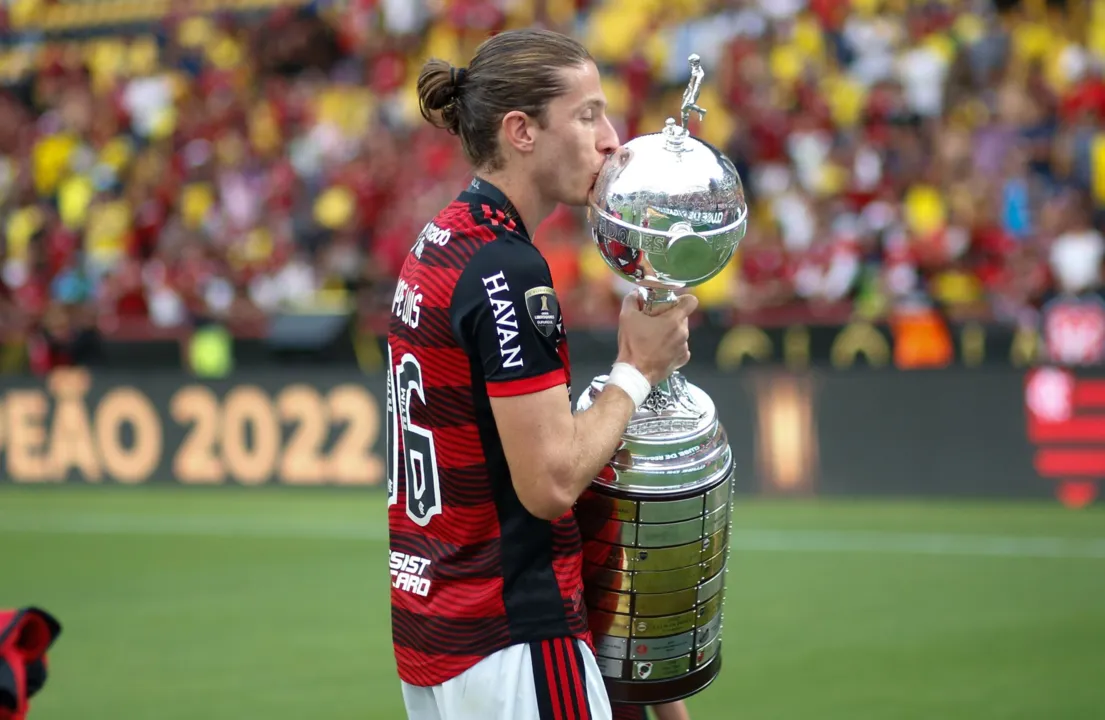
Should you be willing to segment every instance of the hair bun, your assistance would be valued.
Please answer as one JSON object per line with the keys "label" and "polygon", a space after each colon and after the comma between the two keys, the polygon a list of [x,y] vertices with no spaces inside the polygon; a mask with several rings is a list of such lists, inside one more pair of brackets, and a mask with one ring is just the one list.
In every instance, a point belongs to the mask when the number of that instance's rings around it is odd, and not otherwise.
{"label": "hair bun", "polygon": [[450,81],[455,89],[459,90],[463,84],[466,76],[467,70],[463,67],[458,68],[450,66]]}
{"label": "hair bun", "polygon": [[459,131],[459,111],[457,105],[457,99],[460,84],[464,81],[466,71],[462,68],[456,68],[441,59],[431,59],[424,66],[418,80],[418,90],[420,107],[423,116],[434,125],[455,134]]}

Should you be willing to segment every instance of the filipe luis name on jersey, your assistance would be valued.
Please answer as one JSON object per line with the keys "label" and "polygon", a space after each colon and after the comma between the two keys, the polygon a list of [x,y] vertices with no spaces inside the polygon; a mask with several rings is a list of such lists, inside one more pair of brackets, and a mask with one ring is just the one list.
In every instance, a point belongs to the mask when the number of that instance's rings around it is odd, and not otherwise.
{"label": "filipe luis name on jersey", "polygon": [[400,277],[397,283],[392,306],[393,313],[405,324],[413,329],[418,327],[423,295],[418,285],[412,285]]}
{"label": "filipe luis name on jersey", "polygon": [[[401,278],[397,284],[393,300],[392,308],[395,315],[401,319],[404,323],[413,329],[418,327],[419,318],[423,296],[417,284],[413,285],[409,284]],[[451,231],[440,227],[432,222],[426,224],[417,239],[414,248],[414,253],[420,260],[427,242],[442,247],[448,244],[451,238]]]}

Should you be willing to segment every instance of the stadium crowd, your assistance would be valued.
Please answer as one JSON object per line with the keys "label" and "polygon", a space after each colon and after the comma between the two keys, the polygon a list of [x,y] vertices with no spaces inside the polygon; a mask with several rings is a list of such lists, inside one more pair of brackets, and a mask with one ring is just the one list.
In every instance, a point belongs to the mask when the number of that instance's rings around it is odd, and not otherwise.
{"label": "stadium crowd", "polygon": [[[949,314],[1024,321],[1049,293],[1091,291],[1100,285],[1105,215],[1105,1],[994,3],[990,0],[353,0],[236,14],[232,1],[211,15],[176,8],[163,19],[132,27],[120,16],[84,35],[29,30],[45,8],[96,17],[87,3],[8,0],[0,5],[0,26],[11,40],[0,45],[0,327],[9,333],[41,326],[58,333],[77,323],[94,323],[106,331],[135,325],[169,333],[210,317],[244,328],[277,311],[325,305],[354,307],[367,321],[387,311],[398,266],[425,222],[458,192],[468,172],[455,138],[431,128],[419,115],[414,86],[423,59],[437,55],[461,66],[479,41],[495,30],[538,22],[582,37],[604,69],[606,90],[622,139],[657,130],[678,108],[692,51],[701,54],[707,74],[700,102],[709,112],[692,130],[731,156],[744,181],[752,218],[738,258],[716,279],[696,290],[707,309],[737,313],[878,316],[901,304],[937,307]],[[589,243],[582,212],[562,207],[538,232],[571,327],[612,323],[622,287]]]}

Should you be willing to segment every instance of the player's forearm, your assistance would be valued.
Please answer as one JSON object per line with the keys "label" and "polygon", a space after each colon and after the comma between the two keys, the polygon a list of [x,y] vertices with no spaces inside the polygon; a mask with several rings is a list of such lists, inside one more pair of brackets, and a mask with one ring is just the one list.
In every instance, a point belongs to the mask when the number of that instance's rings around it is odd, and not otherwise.
{"label": "player's forearm", "polygon": [[588,409],[573,416],[573,436],[570,456],[571,462],[568,473],[562,480],[566,485],[565,489],[573,503],[587,488],[618,449],[624,431],[635,410],[634,402],[626,392],[617,386],[607,386]]}
{"label": "player's forearm", "polygon": [[553,522],[570,511],[579,497],[617,450],[620,438],[635,408],[634,400],[620,387],[609,386],[596,396],[593,404],[585,411],[572,414],[567,387],[562,384],[542,391],[516,396],[493,396],[490,400],[518,501],[535,517]]}

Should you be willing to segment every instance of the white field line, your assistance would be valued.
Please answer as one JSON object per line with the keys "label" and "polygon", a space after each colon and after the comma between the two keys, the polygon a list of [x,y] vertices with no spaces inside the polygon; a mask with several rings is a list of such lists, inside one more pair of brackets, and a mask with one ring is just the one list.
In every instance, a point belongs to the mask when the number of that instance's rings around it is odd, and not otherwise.
{"label": "white field line", "polygon": [[[383,517],[366,517],[364,522],[338,521],[316,517],[205,515],[158,515],[73,513],[32,516],[0,513],[0,534],[91,535],[126,536],[184,536],[217,538],[306,539],[380,542],[388,540]],[[1105,538],[1082,538],[934,533],[908,533],[881,531],[848,531],[733,529],[732,550],[742,552],[835,553],[1026,558],[1105,559]]]}

